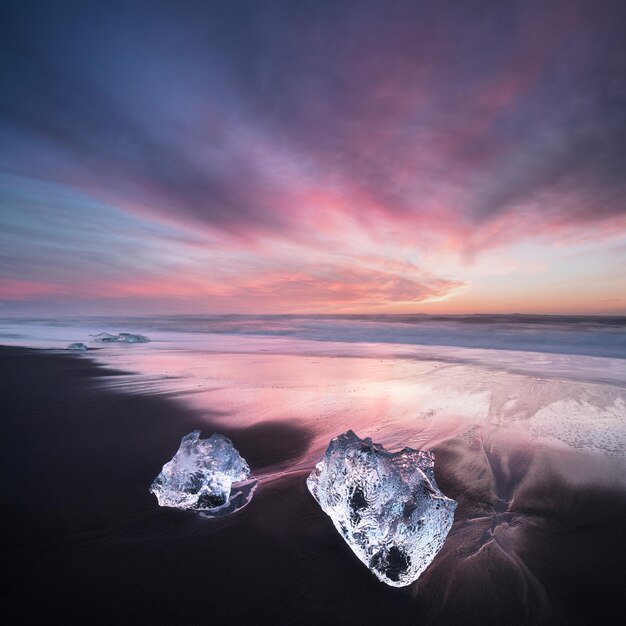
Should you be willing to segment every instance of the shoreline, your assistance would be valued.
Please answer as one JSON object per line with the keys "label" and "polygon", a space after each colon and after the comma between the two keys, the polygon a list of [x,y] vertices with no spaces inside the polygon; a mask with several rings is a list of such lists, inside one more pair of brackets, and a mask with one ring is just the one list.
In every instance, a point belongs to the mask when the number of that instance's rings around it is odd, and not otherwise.
{"label": "shoreline", "polygon": [[[5,416],[2,421],[3,502],[10,528],[4,573],[11,603],[27,623],[52,623],[62,619],[90,623],[205,623],[218,615],[220,623],[320,624],[414,624],[558,624],[615,623],[624,608],[622,589],[626,574],[620,555],[625,553],[626,492],[617,485],[594,486],[594,478],[618,465],[604,459],[588,471],[589,481],[575,485],[560,475],[559,468],[578,461],[572,454],[504,448],[491,454],[456,438],[436,448],[436,478],[445,494],[460,501],[453,528],[441,553],[416,583],[400,590],[383,585],[357,560],[307,491],[304,470],[261,483],[250,504],[230,517],[207,519],[193,513],[159,508],[147,487],[176,449],[182,435],[197,428],[210,435],[209,411],[195,411],[172,398],[112,390],[101,384],[103,377],[124,375],[76,355],[24,348],[0,347],[0,375]],[[312,433],[293,424],[273,422],[225,429],[219,418],[219,431],[230,437],[255,472],[285,464],[305,453]]]}

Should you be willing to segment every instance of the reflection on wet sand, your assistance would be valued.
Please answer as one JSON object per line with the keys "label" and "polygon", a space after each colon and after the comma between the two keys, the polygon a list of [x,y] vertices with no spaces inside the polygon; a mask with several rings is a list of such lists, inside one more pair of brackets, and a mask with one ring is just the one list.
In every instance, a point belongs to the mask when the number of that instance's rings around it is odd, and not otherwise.
{"label": "reflection on wet sand", "polygon": [[[418,601],[424,623],[559,623],[567,613],[569,623],[587,623],[604,611],[609,615],[618,610],[618,582],[625,574],[624,564],[616,557],[625,547],[620,528],[626,520],[626,464],[624,459],[626,436],[626,391],[622,385],[564,379],[557,376],[530,375],[478,365],[417,359],[333,357],[319,355],[174,353],[164,355],[167,364],[135,362],[132,368],[158,378],[164,370],[180,374],[163,387],[194,409],[219,408],[218,423],[255,461],[261,477],[261,492],[270,493],[291,474],[300,482],[325,449],[328,439],[351,427],[361,436],[373,436],[390,450],[408,446],[436,449],[436,477],[444,493],[459,501],[455,524],[441,553],[416,583],[401,592]],[[194,380],[193,393],[189,393],[189,380]]]}
{"label": "reflection on wet sand", "polygon": [[[495,623],[592,623],[604,615],[615,615],[621,600],[618,588],[625,572],[624,563],[616,554],[624,554],[626,542],[620,529],[626,519],[626,478],[623,461],[510,441],[498,441],[486,446],[484,441],[451,440],[437,449],[440,485],[459,501],[457,520],[437,561],[424,575],[413,590],[417,597],[430,596],[434,617],[453,617],[462,605],[468,623],[479,623],[481,611],[487,608]],[[566,611],[572,621],[561,622]],[[594,604],[601,597],[606,603]],[[591,606],[600,613],[594,615]]]}
{"label": "reflection on wet sand", "polygon": [[[93,365],[91,358],[18,350],[2,350],[2,395],[10,410],[3,424],[3,440],[12,443],[3,454],[5,477],[2,499],[11,521],[9,598],[34,618],[110,623],[205,623],[212,614],[231,615],[234,623],[257,623],[259,615],[274,624],[560,624],[619,623],[623,609],[626,502],[626,474],[623,454],[623,387],[526,376],[474,366],[400,359],[326,358],[299,355],[167,354],[151,349],[125,353],[126,370],[143,374],[116,373]],[[436,481],[445,494],[458,501],[454,524],[441,551],[415,584],[398,590],[379,583],[351,552],[307,491],[305,478],[331,437],[350,428],[387,446],[434,447]],[[183,434],[197,428],[225,433],[249,461],[259,484],[249,505],[232,515],[214,519],[157,507],[147,487]],[[578,408],[574,415],[558,415],[568,401]],[[97,359],[111,365],[117,357],[102,350]],[[41,490],[41,476],[47,476],[48,488]]]}

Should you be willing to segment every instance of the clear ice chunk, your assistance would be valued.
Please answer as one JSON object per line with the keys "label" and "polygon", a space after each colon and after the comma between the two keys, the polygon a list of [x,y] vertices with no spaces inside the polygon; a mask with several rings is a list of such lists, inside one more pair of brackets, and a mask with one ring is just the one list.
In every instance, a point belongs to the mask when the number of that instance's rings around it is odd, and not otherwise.
{"label": "clear ice chunk", "polygon": [[443,494],[436,485],[434,474],[434,456],[432,452],[407,448],[395,453],[389,452],[369,438],[361,439],[351,430],[331,440],[324,456],[306,480],[308,488],[355,554],[380,581],[395,587],[405,586],[415,581],[432,561],[443,545],[452,524],[457,503]]}
{"label": "clear ice chunk", "polygon": [[217,433],[206,439],[199,439],[200,431],[193,431],[182,438],[179,449],[171,460],[163,466],[161,473],[154,480],[149,491],[155,494],[160,506],[199,510],[210,510],[225,506],[229,503],[232,484],[247,480],[250,475],[249,467],[228,438]]}
{"label": "clear ice chunk", "polygon": [[67,348],[70,350],[81,351],[85,351],[89,348],[83,343],[79,342],[75,342],[68,345]]}
{"label": "clear ice chunk", "polygon": [[94,335],[90,335],[93,341],[104,343],[146,343],[150,342],[150,339],[144,335],[127,333],[125,332],[114,335],[104,332]]}

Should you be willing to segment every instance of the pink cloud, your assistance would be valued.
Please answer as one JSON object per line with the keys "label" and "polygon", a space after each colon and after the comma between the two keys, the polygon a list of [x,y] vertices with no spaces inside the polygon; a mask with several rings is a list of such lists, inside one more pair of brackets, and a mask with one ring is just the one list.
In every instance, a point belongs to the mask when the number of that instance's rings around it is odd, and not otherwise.
{"label": "pink cloud", "polygon": [[12,301],[28,300],[65,292],[67,289],[65,285],[52,284],[48,282],[33,281],[4,278],[0,278],[0,299]]}

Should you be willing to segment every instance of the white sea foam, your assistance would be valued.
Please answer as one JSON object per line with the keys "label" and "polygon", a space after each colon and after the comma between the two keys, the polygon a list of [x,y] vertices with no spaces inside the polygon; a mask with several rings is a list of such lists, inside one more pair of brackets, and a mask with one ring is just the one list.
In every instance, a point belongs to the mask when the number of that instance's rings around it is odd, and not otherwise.
{"label": "white sea foam", "polygon": [[[406,445],[418,448],[433,447],[449,438],[479,435],[486,441],[506,431],[540,444],[623,458],[626,454],[626,358],[565,353],[563,346],[574,351],[577,342],[568,338],[557,353],[442,345],[438,346],[364,341],[330,341],[328,337],[355,326],[348,336],[372,337],[377,323],[383,337],[393,323],[339,319],[332,328],[329,319],[304,319],[274,318],[210,320],[196,319],[114,321],[110,320],[59,322],[1,322],[0,343],[48,348],[65,348],[69,342],[87,338],[97,328],[150,334],[153,343],[132,345],[103,344],[83,356],[133,374],[111,378],[106,384],[144,393],[175,393],[179,399],[197,409],[217,411],[223,418],[212,413],[211,421],[243,427],[269,421],[287,421],[310,432],[310,450],[293,467],[307,467],[322,454],[331,436],[350,429],[373,437],[390,449]],[[605,344],[608,334],[615,338],[613,352],[620,350],[624,339],[614,332],[620,325],[581,324],[583,337],[597,347]],[[520,326],[520,337],[547,332],[543,322],[529,329],[527,321]],[[324,340],[303,338],[313,327],[321,327]],[[511,340],[513,321],[504,323],[509,341],[521,346],[521,339]],[[479,336],[489,334],[481,321]],[[568,337],[573,331],[565,324]]]}

